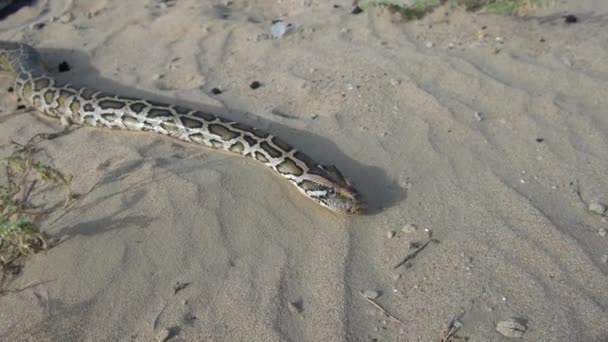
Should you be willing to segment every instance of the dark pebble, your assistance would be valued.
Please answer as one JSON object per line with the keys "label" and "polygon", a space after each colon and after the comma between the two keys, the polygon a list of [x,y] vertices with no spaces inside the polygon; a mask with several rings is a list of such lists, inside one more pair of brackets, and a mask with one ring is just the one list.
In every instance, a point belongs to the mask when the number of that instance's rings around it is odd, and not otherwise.
{"label": "dark pebble", "polygon": [[262,86],[262,84],[261,83],[257,81],[254,81],[250,84],[250,88],[255,90],[256,89]]}
{"label": "dark pebble", "polygon": [[26,108],[26,106],[24,105],[18,105],[17,108],[17,110],[22,110]]}
{"label": "dark pebble", "polygon": [[6,90],[10,93],[12,93],[14,90],[14,88],[12,87],[10,87]]}
{"label": "dark pebble", "polygon": [[536,142],[541,143],[545,140],[542,138],[538,138],[537,137]]}
{"label": "dark pebble", "polygon": [[71,69],[69,65],[66,61],[64,61],[60,63],[58,67],[59,72],[66,72],[71,70]]}
{"label": "dark pebble", "polygon": [[355,6],[352,11],[352,14],[356,15],[362,13],[363,11],[364,10],[359,7],[360,6]]}
{"label": "dark pebble", "polygon": [[222,93],[222,90],[218,88],[213,88],[212,90],[211,88],[211,93],[214,95],[218,95]]}
{"label": "dark pebble", "polygon": [[337,9],[341,7],[339,4],[335,4],[334,3],[333,8]]}
{"label": "dark pebble", "polygon": [[574,23],[578,22],[578,18],[574,15],[568,15],[563,17],[566,23]]}

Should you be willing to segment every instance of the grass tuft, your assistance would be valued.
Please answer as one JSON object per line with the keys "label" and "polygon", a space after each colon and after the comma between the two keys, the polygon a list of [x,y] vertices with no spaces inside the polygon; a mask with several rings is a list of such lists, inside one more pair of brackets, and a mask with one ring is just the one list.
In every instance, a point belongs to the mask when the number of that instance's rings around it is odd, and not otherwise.
{"label": "grass tuft", "polygon": [[31,203],[32,195],[39,185],[50,184],[61,184],[66,190],[66,197],[65,206],[68,206],[75,197],[70,187],[71,177],[64,174],[56,168],[38,161],[34,157],[36,150],[35,145],[41,138],[46,139],[48,135],[37,135],[23,145],[15,142],[11,144],[14,150],[9,156],[0,159],[0,165],[4,166],[6,176],[5,183],[0,185],[0,270],[3,277],[8,274],[18,274],[21,268],[21,259],[48,247],[46,237],[35,223],[37,217],[48,212],[40,211]]}
{"label": "grass tuft", "polygon": [[437,7],[446,3],[456,6],[462,6],[469,11],[477,11],[482,10],[503,15],[518,15],[523,16],[528,15],[536,9],[554,4],[556,0],[416,0],[410,5],[406,5],[388,0],[371,0],[364,1],[359,5],[363,9],[378,7],[385,8],[394,13],[399,13],[406,20],[420,19],[432,11]]}

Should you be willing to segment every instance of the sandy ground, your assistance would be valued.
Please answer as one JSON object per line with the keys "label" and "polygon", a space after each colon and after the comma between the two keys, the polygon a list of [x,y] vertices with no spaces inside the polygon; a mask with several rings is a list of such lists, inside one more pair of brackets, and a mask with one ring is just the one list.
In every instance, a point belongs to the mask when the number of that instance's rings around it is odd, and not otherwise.
{"label": "sandy ground", "polygon": [[[84,128],[40,144],[43,160],[74,176],[74,190],[86,195],[69,210],[56,209],[40,226],[61,243],[29,259],[22,273],[6,285],[0,297],[0,339],[4,341],[154,341],[167,335],[174,341],[439,341],[445,320],[458,316],[459,335],[475,342],[508,340],[496,331],[496,324],[515,316],[526,321],[525,341],[608,341],[608,237],[604,237],[608,219],[586,209],[591,201],[608,204],[608,4],[604,1],[568,1],[521,20],[441,8],[422,20],[404,24],[385,11],[372,10],[353,16],[350,1],[214,1],[180,0],[164,9],[158,0],[38,1],[0,22],[1,40],[25,41],[38,48],[51,68],[66,60],[72,71],[57,76],[110,91],[205,109],[244,121],[277,134],[323,163],[334,164],[352,179],[371,205],[368,216],[344,217],[321,208],[282,179],[251,160],[184,145],[154,135]],[[0,117],[0,144],[62,129],[58,121],[42,119],[34,113],[15,113],[16,100],[3,94]],[[294,24],[294,30],[281,39],[268,39],[271,21],[277,17]],[[375,301],[403,323],[387,318],[359,294],[363,289],[379,292]],[[404,266],[394,267],[430,235],[436,239]],[[577,14],[579,23],[565,24],[562,15]],[[42,194],[50,203],[62,195],[51,191]],[[258,90],[248,87],[254,80],[263,84]],[[224,91],[218,96],[210,92],[216,86]],[[2,79],[3,90],[11,83]]]}

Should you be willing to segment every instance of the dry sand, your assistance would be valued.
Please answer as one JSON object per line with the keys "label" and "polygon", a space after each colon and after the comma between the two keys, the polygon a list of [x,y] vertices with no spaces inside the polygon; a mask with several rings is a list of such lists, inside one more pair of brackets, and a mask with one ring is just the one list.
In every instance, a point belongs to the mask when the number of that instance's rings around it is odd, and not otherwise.
{"label": "dry sand", "polygon": [[[6,285],[0,297],[0,340],[5,341],[153,341],[168,333],[176,341],[439,341],[445,321],[460,314],[458,335],[474,341],[506,341],[496,330],[497,323],[515,316],[528,321],[524,341],[608,341],[608,237],[599,236],[608,219],[590,212],[577,194],[576,183],[583,201],[608,203],[608,4],[603,0],[562,2],[523,20],[442,8],[421,20],[403,24],[385,11],[373,10],[352,16],[350,0],[218,1],[180,0],[164,9],[157,0],[40,1],[0,21],[1,39],[27,42],[38,48],[52,69],[65,59],[73,69],[60,77],[106,90],[209,110],[253,124],[285,138],[321,162],[335,164],[352,179],[370,203],[370,215],[342,218],[309,201],[287,182],[251,160],[178,144],[154,135],[83,128],[42,144],[41,158],[74,176],[74,190],[87,194],[69,210],[55,210],[40,226],[62,243],[29,259],[21,275]],[[0,117],[0,144],[62,129],[58,121],[42,119],[34,113],[14,114],[15,99],[3,94]],[[295,30],[281,39],[268,39],[271,20],[277,17],[294,24]],[[376,302],[402,321],[402,325],[384,316],[358,293],[362,290],[380,291]],[[394,269],[430,232],[436,239],[406,265]],[[580,22],[568,25],[561,16],[576,13]],[[263,83],[256,91],[248,87],[253,80]],[[44,200],[60,200],[46,192]],[[176,293],[177,283],[189,283]],[[214,86],[224,93],[212,96]]]}

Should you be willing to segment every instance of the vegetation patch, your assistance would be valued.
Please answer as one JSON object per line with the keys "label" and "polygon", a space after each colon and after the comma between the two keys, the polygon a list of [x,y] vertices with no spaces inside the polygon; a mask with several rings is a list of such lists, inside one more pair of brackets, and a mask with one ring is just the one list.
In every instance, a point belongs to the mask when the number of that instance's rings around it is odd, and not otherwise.
{"label": "vegetation patch", "polygon": [[50,210],[41,210],[32,203],[32,198],[42,186],[54,184],[64,186],[66,193],[65,206],[68,206],[75,197],[70,188],[71,177],[65,175],[59,170],[36,159],[34,155],[37,151],[36,144],[50,136],[43,134],[35,136],[25,144],[12,142],[9,147],[14,151],[8,156],[0,159],[0,166],[4,168],[6,177],[0,183],[0,279],[2,283],[7,275],[16,274],[20,272],[24,258],[34,253],[48,248],[47,237],[39,228],[36,223],[42,215],[48,214]]}
{"label": "vegetation patch", "polygon": [[359,6],[363,9],[378,7],[385,8],[391,12],[398,13],[406,20],[419,19],[432,11],[436,8],[447,3],[453,6],[463,6],[466,10],[473,11],[477,11],[482,10],[503,15],[518,15],[523,16],[531,14],[535,9],[548,6],[553,4],[556,0],[416,0],[409,5],[389,0],[369,0],[361,2]]}

